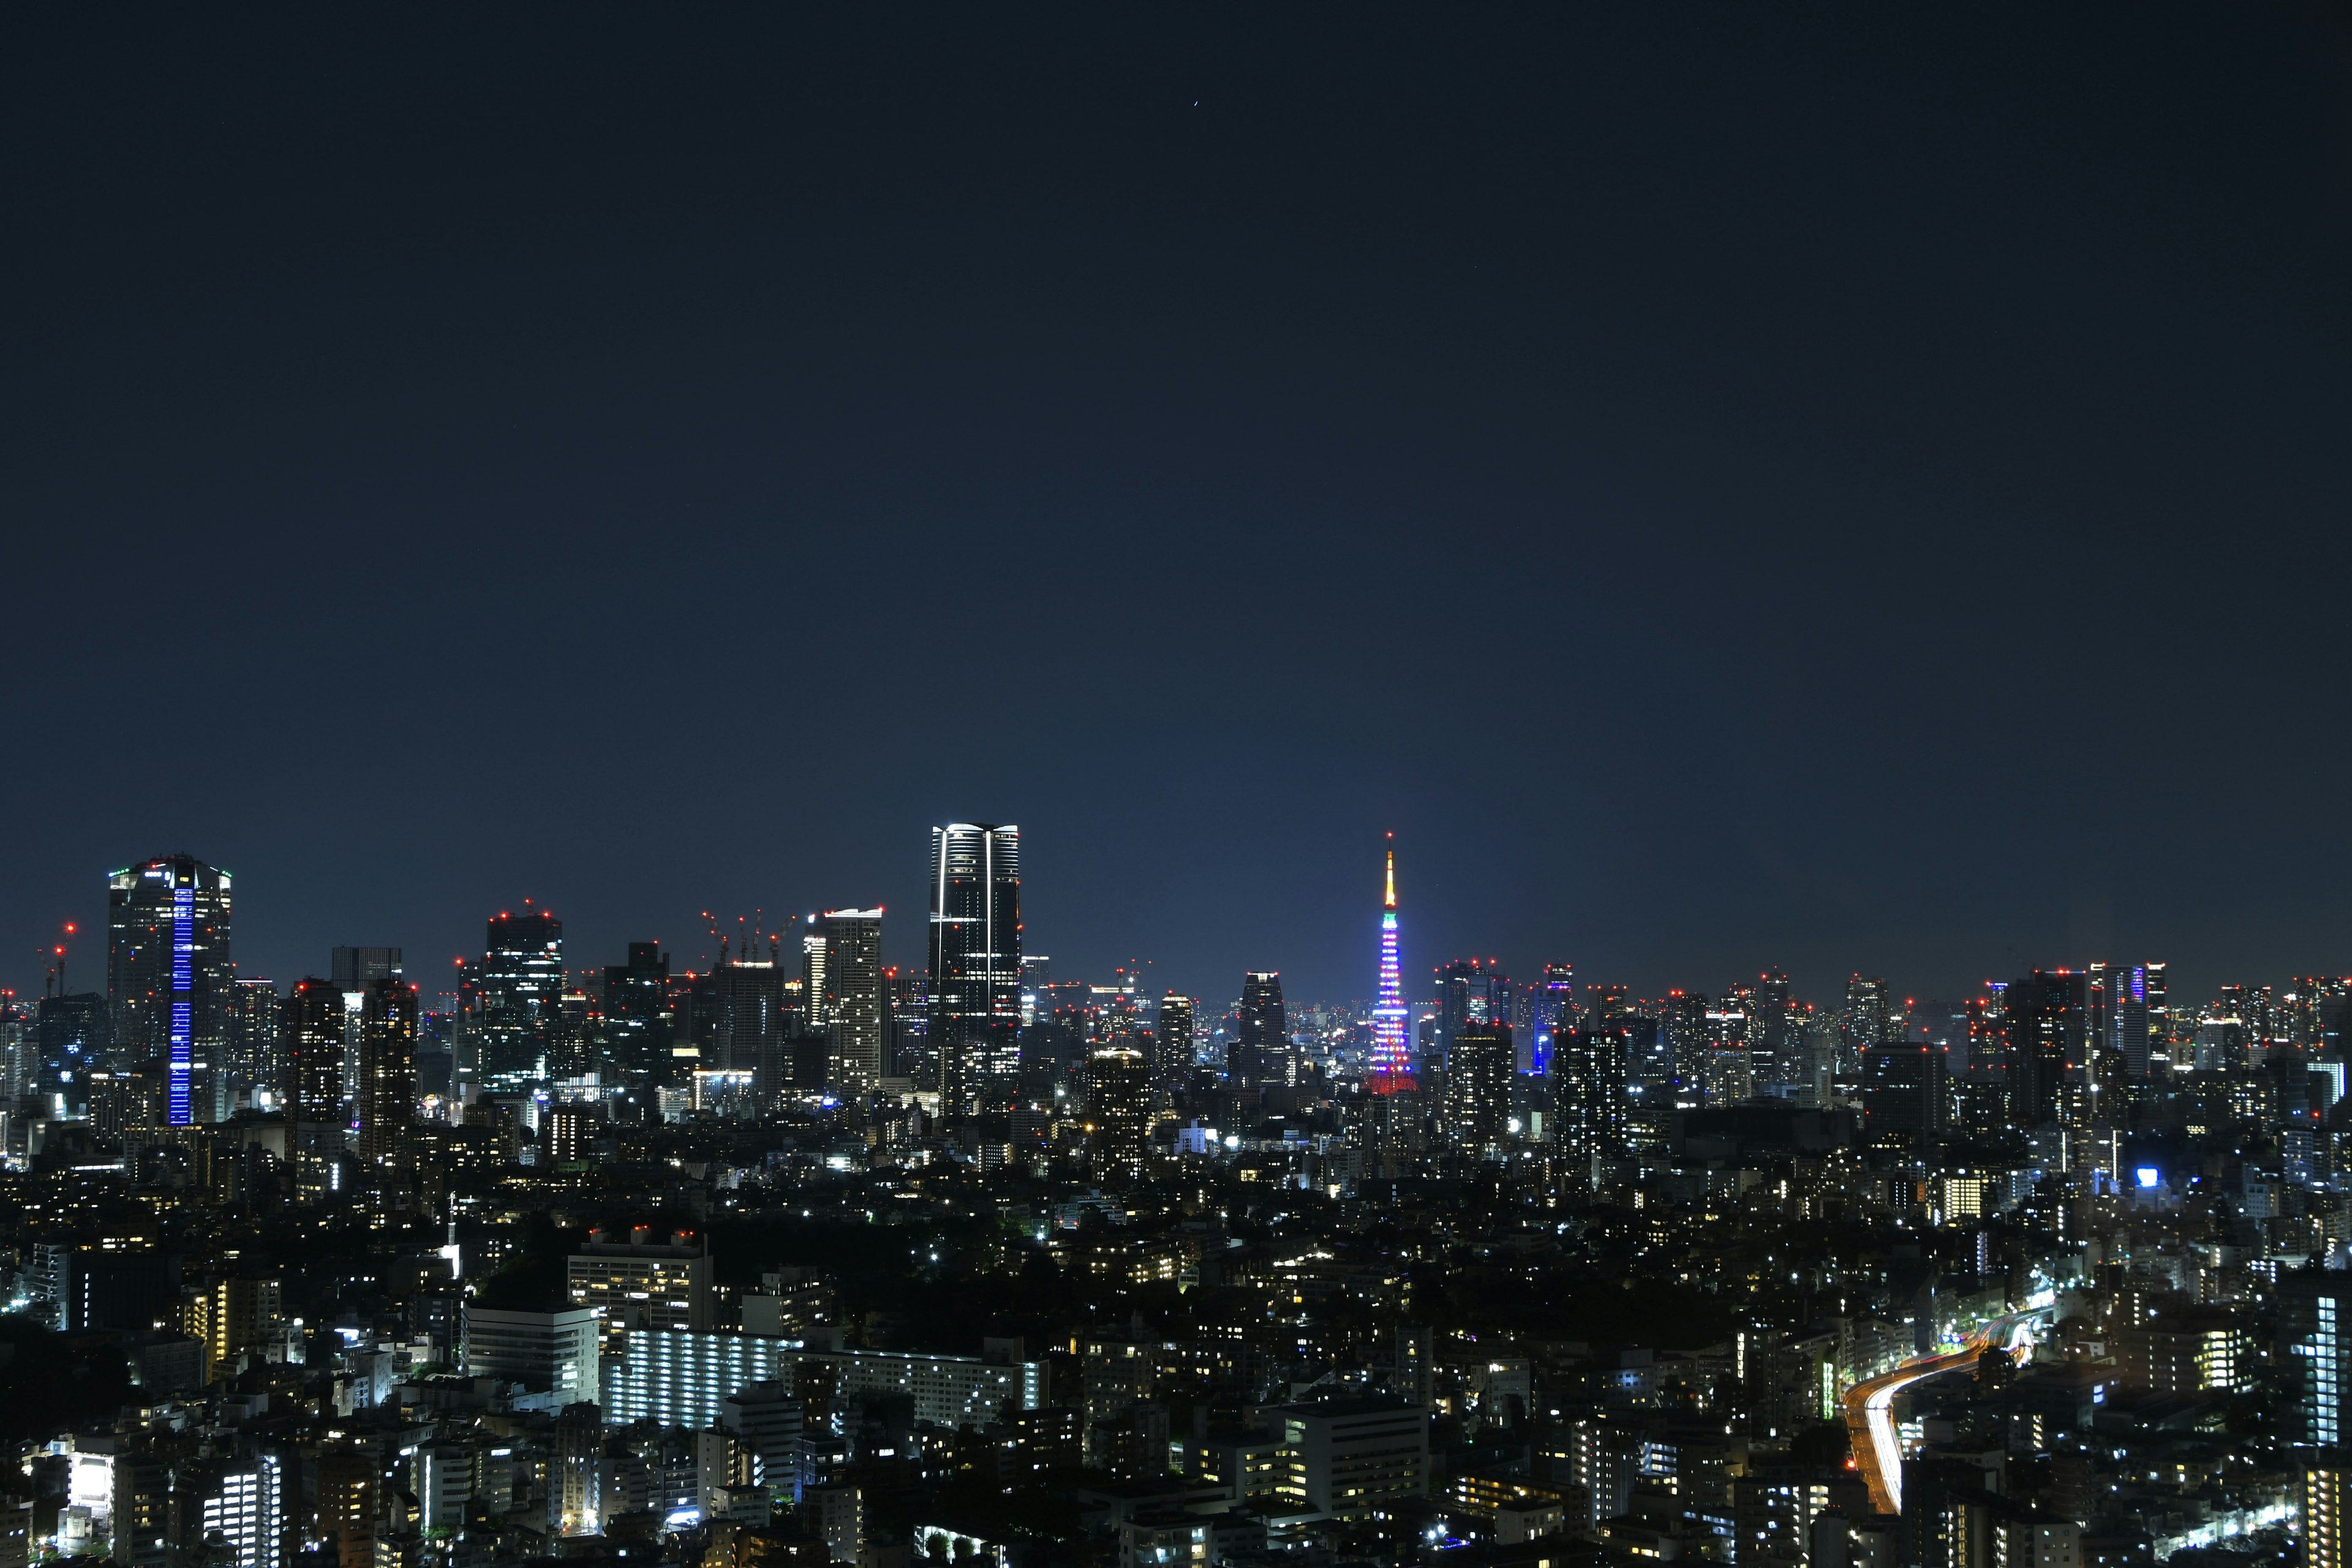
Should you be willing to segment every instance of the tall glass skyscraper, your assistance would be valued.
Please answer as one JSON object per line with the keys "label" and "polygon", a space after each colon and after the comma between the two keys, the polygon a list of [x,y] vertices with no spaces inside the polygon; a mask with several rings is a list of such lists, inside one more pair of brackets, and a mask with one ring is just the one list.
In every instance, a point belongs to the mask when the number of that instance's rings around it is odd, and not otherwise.
{"label": "tall glass skyscraper", "polygon": [[940,1061],[942,1113],[950,1119],[1007,1108],[1018,1078],[1021,963],[1019,831],[1016,826],[953,824],[933,829],[929,922],[929,1043]]}
{"label": "tall glass skyscraper", "polygon": [[1413,1081],[1408,1005],[1402,993],[1398,909],[1392,834],[1391,834],[1386,864],[1386,887],[1381,927],[1377,1002],[1373,1011],[1373,1038],[1370,1087],[1375,1092],[1393,1092]]}
{"label": "tall glass skyscraper", "polygon": [[232,887],[230,875],[184,854],[163,857],[111,873],[109,879],[109,1000],[114,1045],[120,1058],[131,1064],[161,1058],[166,1070],[165,1123],[177,1126],[217,1119],[217,1107],[198,1104],[200,1081],[209,1089],[212,1065],[226,1061],[234,980],[231,948]]}
{"label": "tall glass skyscraper", "polygon": [[562,921],[543,910],[527,910],[521,916],[502,912],[488,921],[484,958],[471,983],[467,1022],[483,1081],[493,1088],[515,1089],[545,1078],[556,1041],[564,987]]}

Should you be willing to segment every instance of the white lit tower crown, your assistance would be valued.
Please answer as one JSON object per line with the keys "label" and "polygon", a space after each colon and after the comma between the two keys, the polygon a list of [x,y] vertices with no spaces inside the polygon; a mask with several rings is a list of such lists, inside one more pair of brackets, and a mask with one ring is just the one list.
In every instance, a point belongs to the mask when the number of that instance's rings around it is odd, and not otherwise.
{"label": "white lit tower crown", "polygon": [[1413,1087],[1408,1009],[1402,989],[1392,832],[1387,852],[1386,888],[1381,925],[1378,1001],[1373,1012],[1374,1033],[1370,1086],[1378,1093]]}

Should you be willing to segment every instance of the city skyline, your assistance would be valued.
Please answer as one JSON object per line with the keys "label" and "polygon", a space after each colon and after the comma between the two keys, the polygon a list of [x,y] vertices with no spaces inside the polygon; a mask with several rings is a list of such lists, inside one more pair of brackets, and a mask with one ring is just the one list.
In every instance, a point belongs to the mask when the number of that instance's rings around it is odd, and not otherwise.
{"label": "city skyline", "polygon": [[[2154,963],[2168,968],[2179,997],[2189,1006],[2201,1005],[2232,985],[2281,984],[2299,975],[2352,973],[2352,956],[2337,963],[2272,964],[2239,970],[2104,950],[2084,954],[2021,958],[2015,944],[2007,945],[2005,960],[1981,965],[1981,972],[1917,984],[1893,981],[1894,1000],[1948,1001],[1974,994],[2027,971],[2084,972],[2100,964]],[[1244,962],[1226,978],[1211,970],[1186,984],[1149,953],[1105,956],[1089,964],[1084,945],[1061,942],[1062,955],[1044,954],[1063,979],[1108,975],[1140,963],[1152,993],[1191,996],[1214,1011],[1240,995],[1252,971],[1290,974],[1296,998],[1319,1005],[1377,1006],[1382,985],[1377,956],[1364,982],[1351,985],[1344,973],[1329,985],[1297,986],[1313,973],[1301,967]],[[608,942],[575,932],[565,942],[559,973],[569,984],[597,983],[603,972],[622,964],[640,947],[663,952],[679,971],[706,972],[717,963],[719,941],[731,942],[755,920],[765,918],[770,931],[804,918],[756,905],[735,917],[699,910],[688,942],[628,934]],[[1444,945],[1433,938],[1401,968],[1403,1000],[1414,1009],[1434,1005],[1447,965],[1465,961],[1492,962],[1524,985],[1537,985],[1559,961],[1525,940]],[[94,923],[79,919],[61,922],[49,942],[35,951],[18,977],[0,969],[0,988],[24,999],[40,995],[60,944],[67,949],[67,993],[108,992],[104,970],[92,975],[90,948],[100,947],[114,915]],[[1653,977],[1647,983],[1628,982],[1621,973],[1570,959],[1564,966],[1586,981],[1630,987],[1631,995],[1656,999],[1682,991],[1706,994],[1786,973],[1784,966],[1766,961],[1752,973],[1702,974],[1666,957],[1652,957],[1633,966]],[[818,933],[829,921],[843,919],[880,927],[878,962],[899,972],[919,972],[929,966],[929,942],[919,919],[892,921],[882,904],[870,908],[813,909],[804,916],[806,931]],[[320,977],[346,962],[346,954],[388,953],[396,971],[404,944],[357,949],[339,941],[331,943],[331,963],[301,962],[273,966],[255,954],[252,908],[238,918],[237,979],[268,979],[282,990],[303,977]],[[1379,952],[1386,952],[1391,930],[1400,945],[1421,941],[1407,918],[1396,921],[1396,833],[1389,830],[1378,839],[1385,858],[1368,942]],[[487,945],[478,940],[470,948],[461,946],[440,966],[428,962],[414,970],[427,1007],[457,995],[466,984],[467,966],[478,965]],[[1794,996],[1833,1010],[1846,995],[1848,984],[1880,966],[1864,964],[1813,973],[1790,984]],[[193,865],[227,879],[238,874],[183,849],[139,862],[139,866]],[[517,902],[529,918],[551,921],[560,936],[567,926],[547,902],[527,895]],[[117,902],[130,872],[117,870],[105,875]],[[488,915],[493,933],[516,914],[502,908]],[[268,952],[299,952],[278,932]],[[1318,933],[1305,948],[1329,947],[1328,933]],[[1504,948],[1516,949],[1525,956],[1497,957]],[[1021,893],[1024,902],[1034,898],[1034,885]],[[482,916],[463,922],[479,929]],[[869,1012],[881,1003],[862,1003]]]}

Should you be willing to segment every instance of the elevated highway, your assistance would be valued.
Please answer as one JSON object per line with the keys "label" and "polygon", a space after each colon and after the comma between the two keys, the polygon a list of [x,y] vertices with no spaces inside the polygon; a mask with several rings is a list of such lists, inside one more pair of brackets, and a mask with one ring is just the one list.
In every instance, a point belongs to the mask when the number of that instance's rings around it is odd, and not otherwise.
{"label": "elevated highway", "polygon": [[1993,1320],[1969,1339],[1961,1349],[1948,1353],[1914,1359],[1884,1374],[1850,1385],[1842,1399],[1855,1463],[1867,1486],[1874,1508],[1883,1514],[1901,1513],[1901,1446],[1893,1423],[1893,1401],[1906,1389],[1927,1379],[1972,1368],[1983,1350],[2012,1348],[2038,1310],[2026,1310]]}

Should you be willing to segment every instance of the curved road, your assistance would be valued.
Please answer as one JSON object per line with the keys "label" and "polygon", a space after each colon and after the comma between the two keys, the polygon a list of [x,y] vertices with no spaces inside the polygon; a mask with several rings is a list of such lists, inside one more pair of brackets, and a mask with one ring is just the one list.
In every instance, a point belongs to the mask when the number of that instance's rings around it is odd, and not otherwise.
{"label": "curved road", "polygon": [[1852,1385],[1842,1397],[1855,1462],[1866,1483],[1874,1508],[1884,1514],[1899,1514],[1901,1507],[1901,1447],[1892,1422],[1892,1405],[1896,1395],[1911,1385],[1929,1378],[1971,1368],[1984,1349],[2012,1344],[2020,1323],[2035,1313],[2029,1310],[1997,1318],[1970,1337],[1962,1350],[1946,1354],[1915,1359],[1890,1372]]}

